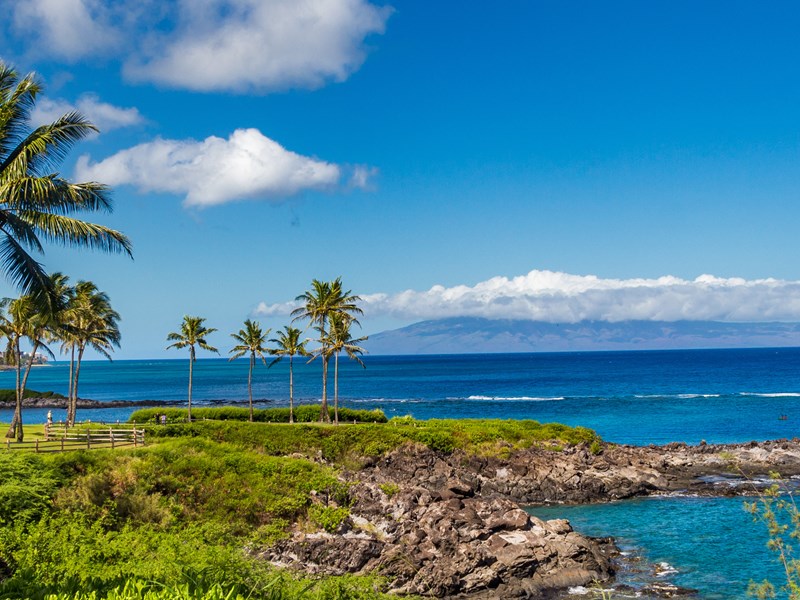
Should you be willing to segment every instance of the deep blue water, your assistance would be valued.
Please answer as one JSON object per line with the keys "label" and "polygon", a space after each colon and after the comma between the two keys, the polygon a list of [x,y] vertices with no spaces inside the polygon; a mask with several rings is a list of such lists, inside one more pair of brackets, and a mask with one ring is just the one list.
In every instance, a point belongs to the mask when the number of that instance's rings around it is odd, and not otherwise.
{"label": "deep blue water", "polygon": [[[800,349],[748,349],[638,352],[554,353],[537,354],[365,357],[366,370],[346,360],[341,366],[340,395],[344,405],[366,408],[381,408],[390,416],[409,414],[417,418],[504,418],[555,421],[594,428],[604,439],[621,443],[643,444],[679,441],[737,442],[797,436],[800,422]],[[80,396],[98,400],[185,400],[188,372],[186,360],[144,360],[136,361],[85,361],[81,373]],[[246,400],[247,360],[201,359],[195,365],[194,399],[198,404]],[[259,363],[254,375],[254,397],[270,405],[285,405],[288,400],[288,365],[285,361],[268,370]],[[321,391],[320,364],[295,363],[296,397],[300,402],[319,402]],[[29,383],[30,388],[66,393],[68,364],[60,362],[33,370]],[[79,411],[79,418],[110,421],[128,419],[129,408],[98,411]],[[0,387],[13,387],[14,373],[0,372]],[[30,421],[44,421],[46,411],[27,411]],[[9,420],[8,411],[0,411],[0,421]]]}
{"label": "deep blue water", "polygon": [[[340,390],[343,405],[364,408],[381,408],[390,416],[409,414],[417,418],[524,418],[593,427],[605,439],[621,443],[644,444],[677,441],[737,442],[798,436],[800,420],[800,349],[751,349],[679,351],[388,357],[365,357],[366,370],[346,361],[341,367]],[[764,545],[764,531],[743,512],[741,499],[666,498],[584,507],[557,507],[549,509],[548,518],[568,517],[579,531],[595,535],[614,535],[630,551],[673,566],[679,572],[669,576],[676,584],[700,589],[702,599],[743,598],[748,580],[781,577]],[[184,360],[85,362],[81,374],[80,397],[102,400],[146,400],[185,401],[189,364]],[[195,366],[194,399],[197,404],[246,401],[247,360],[201,359]],[[288,402],[288,364],[284,362],[268,370],[259,364],[254,375],[254,395],[260,405],[281,406]],[[296,398],[301,402],[319,402],[321,388],[320,365],[296,362]],[[66,393],[68,364],[61,362],[33,370],[28,387]],[[114,421],[127,419],[133,409],[79,410],[79,419]],[[25,421],[43,423],[47,410],[25,410]],[[0,388],[13,388],[14,373],[0,371]],[[9,421],[10,411],[0,411],[0,421]],[[63,411],[53,411],[56,420],[63,418]]]}

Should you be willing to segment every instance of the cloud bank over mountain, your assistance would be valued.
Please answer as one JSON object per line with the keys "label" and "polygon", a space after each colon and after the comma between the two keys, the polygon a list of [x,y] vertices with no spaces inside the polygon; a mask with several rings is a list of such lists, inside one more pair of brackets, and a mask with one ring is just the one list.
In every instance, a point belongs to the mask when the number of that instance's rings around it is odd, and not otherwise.
{"label": "cloud bank over mountain", "polygon": [[613,323],[598,321],[585,321],[569,324],[546,323],[528,320],[490,319],[462,317],[424,321],[403,328],[372,334],[363,345],[370,353],[387,355],[408,354],[516,353],[523,352],[610,351],[768,347],[800,347],[800,323],[726,323],[711,321],[628,321]]}
{"label": "cloud bank over mountain", "polygon": [[[649,321],[711,321],[738,322],[800,321],[800,281],[788,281],[769,278],[753,280],[702,275],[691,281],[667,275],[654,279],[606,279],[591,275],[579,275],[543,270],[533,270],[526,275],[510,278],[497,276],[472,286],[464,285],[449,287],[437,285],[425,291],[409,290],[393,294],[382,293],[362,294],[364,311],[367,316],[389,316],[410,321],[468,316],[495,319],[531,320],[549,323],[575,323],[587,320],[613,322],[634,320]],[[261,302],[254,314],[267,316],[288,314],[297,304],[291,302],[269,304]]]}

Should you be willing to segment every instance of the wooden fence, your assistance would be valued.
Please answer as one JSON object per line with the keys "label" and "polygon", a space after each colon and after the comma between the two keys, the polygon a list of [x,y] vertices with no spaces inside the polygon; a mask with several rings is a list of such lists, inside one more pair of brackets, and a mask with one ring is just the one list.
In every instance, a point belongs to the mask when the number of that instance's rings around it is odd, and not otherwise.
{"label": "wooden fence", "polygon": [[108,428],[88,427],[77,427],[69,428],[59,423],[45,424],[44,439],[39,438],[22,442],[17,442],[6,438],[5,450],[25,450],[37,453],[52,452],[61,452],[84,449],[88,450],[104,448],[140,447],[145,445],[145,430],[134,427],[109,426]]}

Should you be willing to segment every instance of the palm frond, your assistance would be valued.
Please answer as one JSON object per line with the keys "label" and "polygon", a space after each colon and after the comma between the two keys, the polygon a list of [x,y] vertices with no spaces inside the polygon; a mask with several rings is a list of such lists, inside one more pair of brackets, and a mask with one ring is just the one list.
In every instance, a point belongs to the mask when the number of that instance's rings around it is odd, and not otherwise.
{"label": "palm frond", "polygon": [[132,257],[131,241],[123,234],[110,228],[66,216],[37,211],[21,211],[18,216],[37,230],[42,238],[48,241],[75,247],[86,247],[112,253],[125,253]]}

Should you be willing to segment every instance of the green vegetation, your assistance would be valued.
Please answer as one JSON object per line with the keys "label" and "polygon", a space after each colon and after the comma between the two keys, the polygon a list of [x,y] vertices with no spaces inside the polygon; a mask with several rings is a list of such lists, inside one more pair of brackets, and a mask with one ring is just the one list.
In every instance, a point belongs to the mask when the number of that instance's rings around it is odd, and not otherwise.
{"label": "green vegetation", "polygon": [[[42,392],[26,388],[23,395],[24,398],[33,398],[56,399],[65,400],[66,397],[58,393],[51,391]],[[12,403],[15,401],[16,391],[12,389],[0,389],[0,403]]]}
{"label": "green vegetation", "polygon": [[[366,458],[380,456],[406,443],[420,443],[442,453],[450,453],[458,449],[473,454],[506,456],[515,450],[538,446],[559,450],[565,444],[591,443],[599,439],[592,430],[580,427],[574,428],[558,424],[541,424],[535,421],[499,420],[438,420],[418,421],[408,418],[401,418],[382,423],[364,423],[357,425],[326,426],[313,423],[304,423],[291,426],[275,423],[247,423],[218,420],[196,421],[189,423],[173,423],[166,426],[148,426],[149,437],[170,437],[191,436],[238,444],[275,457],[297,453],[356,468]],[[247,420],[246,409],[238,409],[241,413],[240,420]],[[160,413],[156,410],[148,414],[152,420]],[[313,413],[308,420],[315,420]]]}
{"label": "green vegetation", "polygon": [[[249,420],[249,409],[237,407],[206,407],[192,409],[193,420],[227,420],[240,421]],[[146,408],[132,412],[129,421],[139,423],[153,423],[162,415],[166,415],[168,423],[181,423],[187,421],[187,410],[178,408]],[[387,419],[381,410],[365,410],[341,409],[340,416],[345,422],[375,423],[385,423]],[[253,421],[265,423],[290,423],[290,408],[269,408],[267,409],[254,409],[253,414]],[[316,405],[301,405],[294,409],[294,419],[299,422],[315,422],[320,420],[320,407]]]}
{"label": "green vegetation", "polygon": [[[362,600],[387,598],[381,579],[352,577],[311,580],[276,570],[253,556],[298,528],[303,531],[335,531],[350,517],[350,484],[340,479],[340,467],[352,467],[407,443],[425,444],[437,450],[488,453],[543,444],[596,441],[592,431],[526,421],[415,421],[407,417],[382,423],[328,425],[316,423],[282,424],[247,421],[249,411],[243,407],[237,420],[208,420],[147,426],[149,445],[140,449],[80,451],[61,454],[35,454],[21,451],[0,453],[0,596],[58,600],[79,599],[130,599],[165,600],[169,598]],[[399,492],[397,484],[387,483],[381,488],[388,496]],[[216,409],[218,417],[231,409]]]}
{"label": "green vegetation", "polygon": [[[758,500],[745,503],[745,509],[753,515],[754,521],[760,521],[766,526],[769,534],[767,547],[774,552],[784,572],[786,582],[780,587],[783,593],[779,596],[791,600],[800,600],[800,526],[800,511],[795,500],[793,488],[788,486],[786,481],[781,479],[779,474],[772,472],[769,476],[777,482],[759,495]],[[758,583],[751,581],[748,590],[748,595],[763,600],[777,597],[774,584],[767,580]]]}

